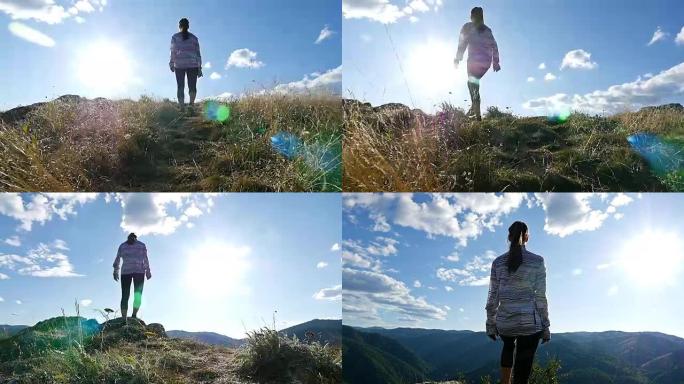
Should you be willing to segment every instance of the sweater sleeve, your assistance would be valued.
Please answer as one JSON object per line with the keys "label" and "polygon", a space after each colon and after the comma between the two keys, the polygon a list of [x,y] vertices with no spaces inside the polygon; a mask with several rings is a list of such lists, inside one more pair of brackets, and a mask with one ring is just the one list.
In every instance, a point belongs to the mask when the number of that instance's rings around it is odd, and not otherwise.
{"label": "sweater sleeve", "polygon": [[176,52],[175,45],[175,41],[173,36],[172,35],[170,46],[170,59],[169,63],[170,67],[173,67],[174,66],[176,61],[175,52]]}
{"label": "sweater sleeve", "polygon": [[119,268],[121,257],[121,247],[120,245],[117,251],[117,255],[116,256],[113,264],[114,272],[117,273],[119,272]]}
{"label": "sweater sleeve", "polygon": [[544,329],[548,329],[550,325],[548,310],[548,304],[546,296],[546,269],[543,261],[541,267],[537,273],[535,284],[535,298],[536,308],[539,312],[541,317],[542,327]]}
{"label": "sweater sleeve", "polygon": [[197,55],[199,63],[199,66],[201,69],[202,65],[201,51],[200,48],[199,39],[196,39],[196,45]]}
{"label": "sweater sleeve", "polygon": [[496,274],[496,270],[493,262],[492,264],[488,296],[486,307],[487,316],[486,325],[486,333],[489,335],[493,335],[497,334],[496,325],[496,316],[499,304],[499,281]]}
{"label": "sweater sleeve", "polygon": [[490,40],[492,51],[493,57],[492,57],[494,65],[498,65],[500,61],[498,46],[498,45],[495,38],[494,38],[493,34],[490,29],[490,34],[491,42]]}
{"label": "sweater sleeve", "polygon": [[464,54],[469,42],[468,41],[467,24],[462,27],[462,28],[460,32],[459,39],[458,49],[456,57],[456,60],[460,62],[463,58]]}
{"label": "sweater sleeve", "polygon": [[146,246],[143,245],[143,267],[144,273],[151,272],[149,264],[149,260],[148,258]]}

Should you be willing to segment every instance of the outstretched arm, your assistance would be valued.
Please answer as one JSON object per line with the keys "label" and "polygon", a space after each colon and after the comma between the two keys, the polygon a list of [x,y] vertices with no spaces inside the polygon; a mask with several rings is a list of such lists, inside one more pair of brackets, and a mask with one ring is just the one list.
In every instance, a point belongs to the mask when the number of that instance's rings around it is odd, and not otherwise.
{"label": "outstretched arm", "polygon": [[548,335],[549,331],[550,323],[548,312],[548,304],[546,296],[546,271],[545,266],[542,261],[542,265],[537,274],[535,281],[535,295],[536,309],[539,311],[541,319],[542,327],[545,335]]}
{"label": "outstretched arm", "polygon": [[493,263],[492,265],[489,288],[488,297],[486,305],[487,318],[486,325],[486,331],[487,335],[492,336],[497,334],[496,325],[496,316],[499,304],[499,298],[498,294],[499,286],[499,281],[497,277],[495,268]]}
{"label": "outstretched arm", "polygon": [[456,58],[455,60],[458,64],[458,62],[462,61],[465,51],[468,45],[468,37],[466,29],[467,24],[462,27],[462,28],[460,32],[458,48]]}

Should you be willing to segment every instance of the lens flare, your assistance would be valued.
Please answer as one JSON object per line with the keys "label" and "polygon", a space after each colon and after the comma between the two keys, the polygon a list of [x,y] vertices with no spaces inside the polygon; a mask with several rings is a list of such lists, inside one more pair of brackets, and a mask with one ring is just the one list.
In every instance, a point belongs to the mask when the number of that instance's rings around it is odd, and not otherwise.
{"label": "lens flare", "polygon": [[629,136],[627,140],[633,149],[642,157],[657,174],[663,174],[684,169],[684,152],[681,144],[663,139],[654,134],[646,133],[638,133]]}
{"label": "lens flare", "polygon": [[310,144],[304,143],[299,137],[287,132],[280,132],[270,138],[273,149],[289,159],[302,158],[306,164],[315,169],[319,169],[325,172],[332,171],[340,165],[341,156],[329,145],[323,143],[315,142]]}
{"label": "lens flare", "polygon": [[223,123],[229,120],[231,115],[231,110],[229,105],[222,104],[214,101],[210,101],[205,104],[204,109],[204,113],[205,117],[209,120],[216,121]]}

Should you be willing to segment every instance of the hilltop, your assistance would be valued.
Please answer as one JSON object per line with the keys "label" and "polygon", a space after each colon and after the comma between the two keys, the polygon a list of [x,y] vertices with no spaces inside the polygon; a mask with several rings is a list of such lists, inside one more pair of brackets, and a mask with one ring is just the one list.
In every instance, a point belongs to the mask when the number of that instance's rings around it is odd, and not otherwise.
{"label": "hilltop", "polygon": [[[416,383],[428,380],[457,380],[462,383],[480,384],[482,377],[497,378],[501,342],[494,343],[482,332],[430,329],[399,328],[395,329],[373,328],[355,328],[343,326],[343,351],[345,355],[344,381],[352,384],[359,375],[380,378],[368,383]],[[542,365],[534,369],[538,378],[553,372],[561,384],[578,384],[590,382],[597,384],[676,384],[684,381],[684,339],[656,332],[629,332],[609,331],[605,332],[577,332],[552,334],[551,343],[539,347],[536,360]],[[545,380],[535,380],[536,384],[546,384]]]}
{"label": "hilltop", "polygon": [[315,342],[304,342],[285,337],[267,328],[251,332],[240,348],[217,346],[195,341],[169,337],[162,324],[147,324],[141,320],[129,318],[127,324],[120,318],[108,320],[101,324],[93,319],[63,316],[45,320],[19,331],[11,337],[0,340],[0,382],[17,384],[50,383],[227,383],[239,384],[258,383],[279,383],[326,384],[339,383],[341,379],[341,351],[337,348]]}
{"label": "hilltop", "polygon": [[344,100],[344,117],[343,182],[347,191],[475,191],[479,192],[546,191],[684,191],[684,106],[676,104],[644,108],[637,112],[628,112],[610,116],[594,116],[578,113],[546,117],[521,117],[490,107],[481,122],[469,120],[461,109],[444,103],[434,115],[396,103],[375,106],[355,100]]}
{"label": "hilltop", "polygon": [[301,95],[255,94],[224,101],[206,100],[198,104],[194,110],[182,110],[173,102],[156,100],[143,96],[137,101],[128,100],[88,99],[73,95],[66,95],[51,101],[16,108],[0,113],[0,190],[13,191],[341,191],[341,141],[342,115],[340,98],[330,95]]}

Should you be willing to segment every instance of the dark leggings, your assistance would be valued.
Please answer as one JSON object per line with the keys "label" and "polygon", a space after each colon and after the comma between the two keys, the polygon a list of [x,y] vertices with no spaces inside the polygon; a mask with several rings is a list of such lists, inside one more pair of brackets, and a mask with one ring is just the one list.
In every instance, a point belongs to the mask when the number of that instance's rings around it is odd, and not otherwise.
{"label": "dark leggings", "polygon": [[134,288],[134,302],[133,307],[135,311],[140,308],[145,275],[141,273],[136,274],[125,274],[121,275],[121,287],[122,291],[121,306],[123,308],[128,308],[128,299],[129,301],[131,283],[133,280]]}
{"label": "dark leggings", "polygon": [[509,368],[514,367],[512,384],[527,384],[531,371],[535,353],[542,333],[540,332],[532,335],[512,337],[506,336],[500,336],[504,343],[501,355],[501,366]]}
{"label": "dark leggings", "polygon": [[184,98],[185,78],[187,73],[187,75],[189,92],[195,94],[197,93],[196,85],[197,83],[199,68],[195,68],[183,69],[176,68],[175,72],[177,84],[177,94],[178,100],[182,102]]}

